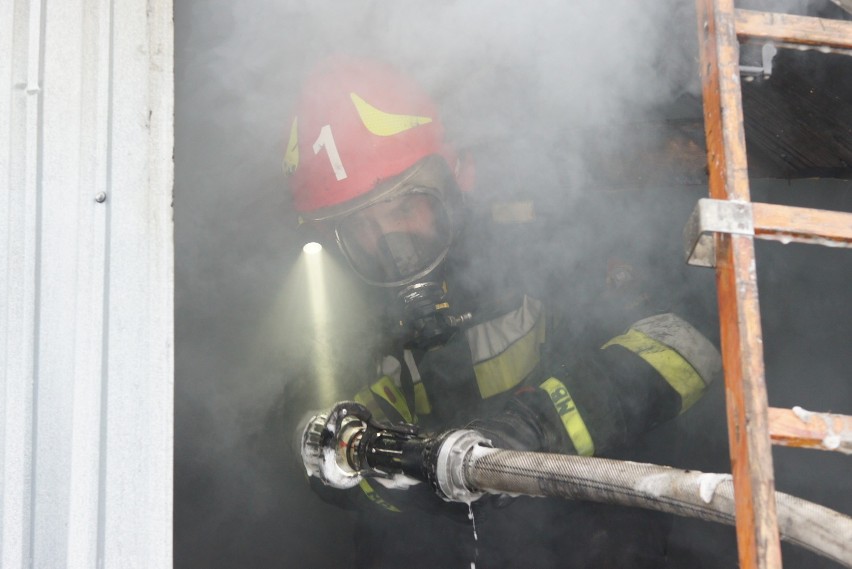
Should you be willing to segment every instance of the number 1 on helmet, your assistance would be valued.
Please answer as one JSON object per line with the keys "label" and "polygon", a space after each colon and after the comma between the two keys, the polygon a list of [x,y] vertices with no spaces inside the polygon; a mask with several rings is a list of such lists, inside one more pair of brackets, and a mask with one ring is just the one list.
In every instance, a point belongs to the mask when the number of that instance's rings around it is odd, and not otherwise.
{"label": "number 1 on helmet", "polygon": [[336,178],[339,181],[347,178],[347,174],[345,170],[332,135],[331,126],[327,124],[320,129],[320,133],[313,145],[313,150],[315,154],[319,153],[321,149],[325,148],[328,157]]}

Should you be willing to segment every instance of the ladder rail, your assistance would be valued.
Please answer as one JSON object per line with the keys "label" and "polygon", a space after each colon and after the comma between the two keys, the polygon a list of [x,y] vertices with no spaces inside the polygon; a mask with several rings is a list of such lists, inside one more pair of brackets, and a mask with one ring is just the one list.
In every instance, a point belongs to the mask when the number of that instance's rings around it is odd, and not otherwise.
{"label": "ladder rail", "polygon": [[[742,569],[781,569],[781,559],[775,499],[774,471],[771,450],[759,304],[756,278],[753,236],[717,233],[715,238],[716,276],[731,464],[734,486],[738,552]],[[750,201],[739,67],[739,45],[735,30],[733,0],[696,0],[708,162],[709,188],[711,197],[720,200]]]}
{"label": "ladder rail", "polygon": [[715,267],[731,464],[735,494],[736,524],[740,567],[744,569],[781,569],[781,557],[774,488],[774,473],[771,444],[852,453],[852,416],[768,407],[753,239],[757,238],[852,248],[852,214],[750,202],[739,62],[739,41],[754,39],[776,42],[780,45],[852,55],[852,22],[736,9],[733,0],[696,0],[710,199],[700,200],[685,232],[689,263]]}

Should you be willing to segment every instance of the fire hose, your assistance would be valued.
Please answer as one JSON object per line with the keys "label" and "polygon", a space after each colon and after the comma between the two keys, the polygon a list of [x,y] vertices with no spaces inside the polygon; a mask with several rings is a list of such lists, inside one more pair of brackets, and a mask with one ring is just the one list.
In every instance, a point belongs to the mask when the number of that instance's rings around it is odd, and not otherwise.
{"label": "fire hose", "polygon": [[[335,487],[344,488],[355,486],[365,477],[428,482],[446,501],[471,503],[486,494],[499,494],[555,497],[643,508],[734,525],[734,491],[731,475],[689,471],[658,465],[571,455],[496,449],[477,431],[462,429],[449,431],[437,437],[422,436],[415,425],[381,425],[375,422],[366,408],[352,401],[336,404],[329,413],[313,417],[302,435],[302,457],[308,473]],[[781,492],[775,492],[780,539],[809,550],[852,569],[852,518],[830,509]]]}

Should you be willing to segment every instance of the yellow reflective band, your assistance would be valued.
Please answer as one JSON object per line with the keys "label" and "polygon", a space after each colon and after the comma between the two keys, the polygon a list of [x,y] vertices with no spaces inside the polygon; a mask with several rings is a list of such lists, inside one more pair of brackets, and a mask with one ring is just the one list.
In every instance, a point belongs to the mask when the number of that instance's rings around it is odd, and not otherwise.
{"label": "yellow reflective band", "polygon": [[291,128],[290,136],[285,153],[283,164],[284,173],[291,174],[298,167],[299,161],[297,122],[297,116],[293,122]]}
{"label": "yellow reflective band", "polygon": [[355,401],[365,406],[372,414],[374,418],[380,421],[385,420],[387,417],[377,402],[369,387],[367,387],[358,392],[354,397]]}
{"label": "yellow reflective band", "polygon": [[475,365],[474,370],[479,390],[482,398],[487,398],[504,392],[518,385],[533,371],[540,360],[539,346],[544,340],[545,329],[544,324],[544,318],[539,318],[537,322],[529,331],[501,353],[494,357]]}
{"label": "yellow reflective band", "polygon": [[417,415],[426,415],[431,413],[431,406],[423,382],[414,383],[415,407],[415,411]]}
{"label": "yellow reflective band", "polygon": [[619,345],[638,355],[658,371],[670,386],[680,394],[682,402],[681,413],[693,405],[701,396],[706,387],[705,383],[692,365],[675,350],[637,330],[631,329],[625,334],[614,338],[605,344],[602,349],[615,345]]}
{"label": "yellow reflective band", "polygon": [[365,101],[355,93],[350,93],[350,97],[353,102],[360,117],[365,127],[373,134],[379,136],[392,136],[424,124],[432,123],[432,118],[407,115],[386,113],[374,107]]}
{"label": "yellow reflective band", "polygon": [[570,394],[564,384],[555,378],[550,378],[541,384],[540,388],[547,392],[562,420],[564,426],[578,454],[586,456],[593,456],[595,449],[592,438]]}
{"label": "yellow reflective band", "polygon": [[362,479],[359,486],[369,500],[391,512],[399,513],[398,512],[402,511],[387,501],[378,494],[367,481],[366,479]]}
{"label": "yellow reflective band", "polygon": [[381,398],[393,407],[399,414],[405,422],[413,423],[417,420],[412,416],[405,398],[401,392],[388,376],[384,376],[370,386],[370,390],[377,396]]}

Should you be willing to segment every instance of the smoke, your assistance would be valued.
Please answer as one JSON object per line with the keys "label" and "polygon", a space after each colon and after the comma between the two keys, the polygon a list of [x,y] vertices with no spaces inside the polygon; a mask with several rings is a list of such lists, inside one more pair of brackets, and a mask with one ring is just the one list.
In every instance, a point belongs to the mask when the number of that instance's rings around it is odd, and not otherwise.
{"label": "smoke", "polygon": [[[301,567],[342,566],[340,550],[327,547],[329,534],[349,547],[353,531],[344,513],[324,505],[309,492],[299,469],[268,440],[268,433],[280,426],[274,404],[288,397],[287,382],[311,372],[312,335],[306,324],[306,287],[293,275],[302,249],[281,168],[289,116],[302,79],[312,64],[335,51],[382,58],[412,75],[437,99],[451,140],[477,154],[478,189],[471,199],[482,208],[495,201],[534,200],[552,233],[512,244],[519,250],[529,247],[576,291],[599,287],[604,277],[591,271],[589,259],[609,256],[614,245],[623,259],[647,274],[660,269],[671,273],[669,298],[704,321],[713,323],[715,299],[711,274],[680,266],[680,231],[696,198],[705,196],[705,186],[651,187],[637,178],[641,192],[599,183],[601,175],[615,171],[631,187],[630,171],[617,157],[660,144],[663,135],[642,126],[674,115],[700,119],[695,13],[692,1],[579,0],[573,1],[458,0],[371,2],[256,0],[248,4],[219,0],[175,1],[176,53],[176,447],[175,566],[180,567],[279,566],[292,559]],[[358,286],[341,271],[334,273],[341,292],[334,296],[333,367],[355,384],[364,377],[368,359],[359,347],[369,336],[369,316],[363,313]],[[707,444],[710,464],[726,464],[724,433]],[[791,0],[771,8],[804,11],[809,2]],[[621,134],[636,127],[639,139]],[[694,437],[706,436],[706,429],[695,427]],[[712,409],[719,413],[719,388]]]}
{"label": "smoke", "polygon": [[[298,251],[294,234],[297,218],[290,209],[280,168],[287,117],[307,68],[325,55],[340,51],[379,57],[412,74],[438,99],[451,138],[460,148],[503,147],[505,169],[484,163],[477,166],[485,180],[495,179],[493,195],[516,191],[519,195],[564,191],[564,180],[573,181],[571,191],[578,192],[585,176],[581,146],[592,143],[603,153],[612,154],[619,140],[588,140],[587,132],[596,125],[642,121],[650,110],[695,89],[692,13],[690,3],[671,0],[646,6],[627,0],[606,3],[542,1],[530,7],[509,1],[339,3],[328,0],[309,4],[266,0],[254,2],[250,10],[225,1],[177,2],[177,176],[178,302],[206,304],[190,316],[215,320],[214,332],[230,339],[225,350],[244,354],[242,334],[253,326],[260,298],[276,295]],[[254,379],[249,386],[237,381],[234,390],[249,399],[265,400]],[[496,178],[518,180],[515,188]],[[206,301],[219,296],[228,304]],[[478,198],[491,199],[491,195],[480,191]]]}

